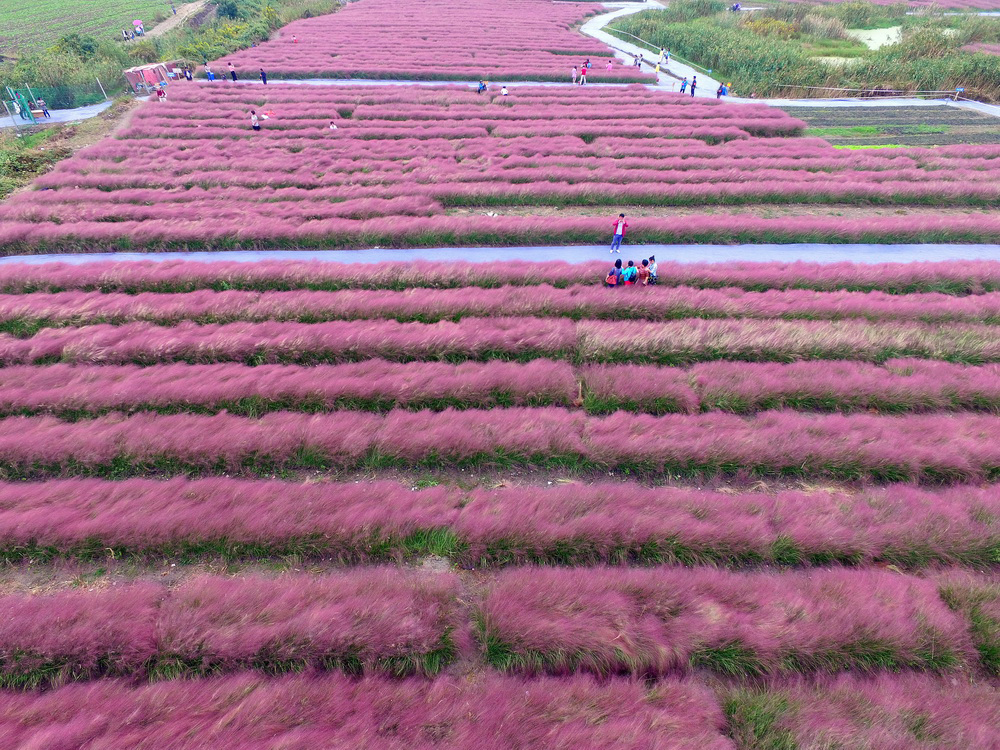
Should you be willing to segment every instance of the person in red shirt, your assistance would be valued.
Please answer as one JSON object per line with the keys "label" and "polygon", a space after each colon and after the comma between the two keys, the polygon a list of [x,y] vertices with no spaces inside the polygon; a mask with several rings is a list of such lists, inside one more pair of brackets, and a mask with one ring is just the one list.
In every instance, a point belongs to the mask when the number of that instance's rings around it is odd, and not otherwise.
{"label": "person in red shirt", "polygon": [[625,219],[624,213],[621,213],[617,219],[613,222],[614,230],[613,239],[610,252],[612,253],[617,252],[620,254],[620,247],[625,236],[628,226],[629,226]]}

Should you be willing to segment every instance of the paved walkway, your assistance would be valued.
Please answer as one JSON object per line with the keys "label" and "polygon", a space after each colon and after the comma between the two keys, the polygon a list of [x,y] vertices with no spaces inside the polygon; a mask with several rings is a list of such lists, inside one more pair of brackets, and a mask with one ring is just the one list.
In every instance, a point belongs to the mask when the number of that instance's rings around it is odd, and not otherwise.
{"label": "paved walkway", "polygon": [[75,264],[92,262],[185,260],[206,262],[223,261],[252,262],[266,260],[310,260],[357,263],[375,263],[389,261],[457,261],[489,262],[517,260],[543,262],[559,260],[574,262],[601,260],[610,262],[616,258],[639,260],[653,254],[661,261],[695,262],[766,261],[788,262],[801,261],[824,263],[847,261],[870,263],[959,260],[1000,260],[1000,245],[922,244],[913,245],[849,244],[795,244],[725,245],[624,245],[621,254],[610,255],[607,246],[558,246],[536,247],[387,249],[274,251],[239,251],[33,255],[0,258],[0,265],[19,263],[37,264],[55,262]]}
{"label": "paved walkway", "polygon": [[[868,99],[843,98],[823,99],[816,98],[800,99],[773,99],[734,97],[726,97],[726,101],[741,103],[764,103],[774,106],[848,107],[861,106],[947,106],[978,111],[987,114],[1000,117],[1000,106],[970,101],[955,101],[950,99],[890,98]],[[655,65],[658,51],[650,51],[649,47],[625,41],[603,30],[608,25],[618,18],[647,10],[662,10],[665,6],[658,1],[647,2],[605,3],[606,7],[614,7],[612,11],[591,18],[581,27],[581,31],[614,49],[619,58],[628,61],[636,54],[642,54]],[[679,91],[679,78],[698,76],[697,98],[714,98],[719,84],[714,78],[672,58],[665,74],[661,73],[658,89]]]}
{"label": "paved walkway", "polygon": [[[612,48],[618,57],[626,62],[631,62],[637,53],[653,64],[644,66],[643,71],[654,71],[659,52],[650,51],[648,47],[625,41],[605,31],[604,28],[616,19],[646,10],[663,10],[665,6],[657,1],[620,4],[606,4],[619,6],[616,10],[593,17],[582,25],[580,31]],[[662,90],[679,92],[680,80],[686,77],[690,80],[697,76],[698,84],[695,94],[696,98],[715,98],[720,82],[703,72],[694,69],[687,65],[672,59],[666,67],[666,71],[661,67],[660,82],[649,86]]]}
{"label": "paved walkway", "polygon": [[[99,114],[112,105],[112,101],[109,100],[101,103],[74,109],[50,110],[51,118],[39,119],[37,124],[48,124],[74,122],[93,117]],[[18,126],[32,126],[29,121],[22,120],[16,116],[9,116],[5,114],[0,120],[0,128],[8,128]]]}

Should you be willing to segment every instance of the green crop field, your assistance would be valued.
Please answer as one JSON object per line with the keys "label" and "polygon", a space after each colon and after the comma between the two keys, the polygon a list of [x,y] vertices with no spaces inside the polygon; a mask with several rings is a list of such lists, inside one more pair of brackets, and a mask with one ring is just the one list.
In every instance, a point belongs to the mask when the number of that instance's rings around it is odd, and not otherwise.
{"label": "green crop field", "polygon": [[[144,20],[148,29],[157,21],[167,17],[171,13],[169,0],[38,0],[30,4],[21,0],[0,0],[0,51],[7,52],[49,46],[64,35],[72,33],[90,34],[100,39],[120,38],[120,29],[131,29],[133,20]],[[175,0],[175,5],[179,6],[190,0]]]}

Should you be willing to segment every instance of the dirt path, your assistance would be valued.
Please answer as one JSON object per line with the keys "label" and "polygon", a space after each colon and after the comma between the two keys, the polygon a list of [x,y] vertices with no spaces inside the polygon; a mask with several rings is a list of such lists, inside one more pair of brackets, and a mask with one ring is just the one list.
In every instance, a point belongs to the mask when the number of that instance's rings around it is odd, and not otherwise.
{"label": "dirt path", "polygon": [[172,15],[167,19],[146,32],[147,36],[155,37],[160,36],[169,31],[185,23],[187,19],[193,16],[202,10],[208,2],[208,0],[195,0],[195,1],[179,7],[176,14]]}

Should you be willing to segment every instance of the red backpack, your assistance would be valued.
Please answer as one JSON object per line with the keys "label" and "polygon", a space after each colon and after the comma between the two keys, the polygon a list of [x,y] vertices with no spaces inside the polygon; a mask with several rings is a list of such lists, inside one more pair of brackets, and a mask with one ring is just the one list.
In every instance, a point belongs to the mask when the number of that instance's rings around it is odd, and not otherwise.
{"label": "red backpack", "polygon": [[613,269],[607,276],[605,281],[608,286],[616,286],[618,278]]}

